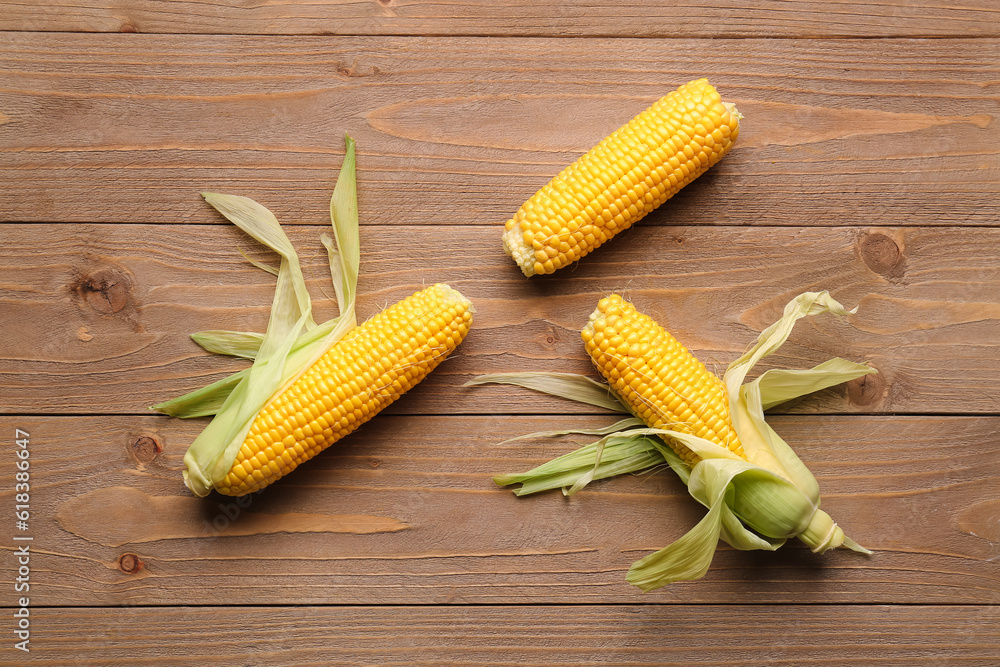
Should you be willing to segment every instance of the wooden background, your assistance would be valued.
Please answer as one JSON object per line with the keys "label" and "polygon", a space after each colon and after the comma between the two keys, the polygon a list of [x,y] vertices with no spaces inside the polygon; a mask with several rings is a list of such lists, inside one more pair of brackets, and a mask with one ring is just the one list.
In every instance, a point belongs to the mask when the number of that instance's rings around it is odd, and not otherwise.
{"label": "wooden background", "polygon": [[[225,664],[786,664],[839,663],[996,665],[1000,656],[1000,388],[1000,9],[994,1],[778,2],[600,3],[379,0],[375,2],[73,0],[57,3],[0,1],[0,501],[5,522],[0,660],[54,665]],[[591,372],[577,334],[600,295],[620,289],[720,371],[802,290],[828,289],[858,315],[803,322],[771,365],[801,367],[838,355],[873,363],[880,375],[785,405],[771,421],[814,470],[824,491],[824,506],[873,557],[838,550],[818,557],[796,542],[775,553],[742,553],[722,545],[706,578],[643,595],[623,581],[630,562],[682,535],[703,513],[670,472],[603,480],[568,501],[557,492],[519,499],[489,481],[494,473],[525,469],[571,448],[570,442],[500,442],[550,425],[609,424],[611,416],[511,388],[462,388],[483,372],[537,370]],[[220,378],[243,364],[202,352],[186,335],[204,328],[263,330],[274,279],[244,263],[236,248],[265,260],[268,256],[200,200],[204,189],[251,196],[275,211],[300,251],[320,317],[334,314],[321,234],[346,132],[357,140],[363,254],[358,307],[363,318],[429,282],[448,282],[475,301],[476,324],[457,355],[370,425],[249,502],[193,497],[181,484],[182,453],[204,424],[156,416],[146,406]],[[564,165],[665,92],[703,74],[746,115],[736,147],[722,162],[635,228],[555,277],[524,279],[499,245],[503,220]],[[31,437],[31,654],[14,651],[14,429]]]}

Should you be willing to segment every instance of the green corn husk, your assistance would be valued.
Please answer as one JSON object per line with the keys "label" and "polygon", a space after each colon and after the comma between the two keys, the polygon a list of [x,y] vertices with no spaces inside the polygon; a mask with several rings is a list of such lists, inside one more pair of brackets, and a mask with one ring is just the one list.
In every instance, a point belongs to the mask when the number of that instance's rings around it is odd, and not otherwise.
{"label": "green corn husk", "polygon": [[520,386],[553,395],[619,412],[628,412],[611,392],[608,386],[585,376],[567,373],[528,373],[500,373],[480,376],[468,382],[465,386],[474,386],[482,384],[507,384]]}
{"label": "green corn husk", "polygon": [[339,312],[338,316],[319,325],[313,320],[311,302],[295,249],[270,211],[249,198],[213,193],[202,193],[207,202],[249,235],[279,254],[281,261],[278,269],[250,260],[255,266],[278,276],[267,329],[264,334],[215,330],[196,333],[191,337],[209,352],[253,359],[253,365],[211,385],[156,405],[152,409],[177,417],[187,418],[216,415],[185,453],[184,483],[197,495],[205,496],[226,476],[255,417],[266,404],[288,386],[356,325],[355,298],[360,258],[355,166],[355,145],[351,137],[346,137],[346,153],[331,200],[331,218],[335,241],[325,234],[321,239],[327,250]]}
{"label": "green corn husk", "polygon": [[[636,428],[638,420],[627,419],[592,433],[604,435],[601,439],[529,471],[494,477],[498,485],[522,484],[515,494],[524,495],[559,487],[569,496],[593,480],[669,465],[708,512],[696,526],[672,544],[634,563],[625,580],[647,592],[673,582],[700,578],[707,571],[720,538],[740,550],[775,550],[795,536],[818,553],[841,546],[863,553],[872,553],[845,536],[842,530],[820,506],[819,484],[803,462],[766,422],[763,410],[813,392],[877,371],[869,366],[836,358],[808,370],[771,369],[749,383],[743,380],[760,360],[776,351],[786,341],[798,319],[825,313],[845,316],[851,313],[824,291],[803,293],[787,305],[781,318],[760,334],[755,344],[729,366],[723,378],[727,390],[733,426],[742,442],[747,461],[715,443],[670,429]],[[468,384],[478,385],[496,382],[517,385],[593,405],[611,395],[605,385],[571,374],[521,373],[480,376]],[[669,438],[681,442],[701,459],[689,467],[663,442]],[[551,437],[565,432],[539,432],[521,437]],[[627,412],[627,406],[618,402],[604,406]]]}

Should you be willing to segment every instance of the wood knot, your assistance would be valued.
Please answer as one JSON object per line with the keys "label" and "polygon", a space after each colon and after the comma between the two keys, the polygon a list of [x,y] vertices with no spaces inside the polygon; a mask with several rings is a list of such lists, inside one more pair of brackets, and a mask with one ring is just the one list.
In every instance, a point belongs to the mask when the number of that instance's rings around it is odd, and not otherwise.
{"label": "wood knot", "polygon": [[139,32],[135,25],[130,22],[126,20],[122,22],[120,26],[118,31],[122,33],[137,33]]}
{"label": "wood knot", "polygon": [[132,454],[137,461],[141,463],[151,463],[162,450],[160,442],[154,436],[140,436],[131,443],[130,448]]}
{"label": "wood knot", "polygon": [[143,569],[144,563],[136,554],[126,553],[120,556],[118,560],[118,566],[121,571],[129,574],[133,574]]}
{"label": "wood knot", "polygon": [[349,66],[344,63],[338,62],[336,65],[337,72],[342,76],[350,78],[351,77],[363,76],[359,70],[357,58]]}
{"label": "wood knot", "polygon": [[371,66],[368,71],[364,71],[357,58],[349,65],[343,62],[336,62],[335,69],[339,75],[346,78],[363,77],[375,76],[381,72],[377,67]]}
{"label": "wood knot", "polygon": [[856,406],[869,406],[882,400],[885,394],[886,387],[886,383],[881,374],[869,374],[852,380],[847,383],[847,393],[849,401]]}
{"label": "wood knot", "polygon": [[869,269],[891,280],[901,278],[904,272],[904,256],[899,244],[887,234],[875,231],[866,233],[861,236],[858,243],[858,248],[861,259]]}
{"label": "wood knot", "polygon": [[117,314],[132,302],[133,280],[124,269],[112,266],[102,266],[77,278],[71,286],[74,291],[94,310],[102,314]]}
{"label": "wood knot", "polygon": [[381,465],[381,461],[378,459],[371,459],[369,462],[370,467],[374,469],[379,467]]}
{"label": "wood knot", "polygon": [[560,340],[560,337],[557,330],[552,326],[548,326],[539,338],[542,345],[549,349],[553,349]]}

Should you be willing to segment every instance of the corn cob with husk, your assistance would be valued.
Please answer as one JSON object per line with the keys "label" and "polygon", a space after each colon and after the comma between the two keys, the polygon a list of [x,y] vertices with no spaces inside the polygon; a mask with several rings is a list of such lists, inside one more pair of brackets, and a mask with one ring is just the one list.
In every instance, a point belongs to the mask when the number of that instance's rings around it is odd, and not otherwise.
{"label": "corn cob with husk", "polygon": [[286,389],[280,391],[257,415],[224,479],[214,482],[214,488],[222,494],[237,496],[259,490],[280,478],[359,427],[422,380],[460,344],[468,330],[472,315],[471,303],[445,284],[436,284],[398,302],[349,332]]}
{"label": "corn cob with husk", "polygon": [[192,337],[209,351],[255,359],[252,367],[202,389],[152,408],[179,417],[216,415],[185,454],[184,482],[200,497],[214,489],[223,494],[238,496],[256,491],[277,480],[356,429],[423,379],[463,341],[471,323],[473,308],[468,300],[445,284],[432,285],[391,306],[358,327],[354,309],[360,252],[358,240],[354,143],[348,137],[348,149],[330,205],[335,241],[324,234],[340,315],[319,325],[312,318],[311,303],[295,251],[271,212],[255,202],[242,197],[205,193],[205,199],[236,225],[282,255],[279,270],[254,262],[278,277],[267,334],[207,330]]}
{"label": "corn cob with husk", "polygon": [[744,385],[747,374],[761,359],[777,350],[789,336],[796,320],[826,312],[845,316],[849,312],[825,292],[804,293],[788,304],[781,319],[761,333],[756,343],[718,378],[657,323],[616,294],[602,299],[580,334],[588,353],[607,385],[573,374],[521,373],[480,376],[469,384],[503,383],[517,385],[634,415],[606,428],[539,433],[527,437],[582,433],[603,436],[600,440],[524,473],[501,475],[494,479],[499,485],[521,484],[518,496],[559,487],[571,495],[593,480],[668,464],[688,486],[689,493],[710,510],[703,520],[677,542],[634,563],[626,579],[646,592],[675,581],[697,579],[706,573],[719,538],[739,549],[777,550],[788,538],[797,537],[818,553],[841,546],[865,553],[871,553],[845,536],[843,531],[820,506],[819,484],[805,465],[764,420],[763,409],[876,371],[869,366],[835,358],[808,370],[772,369]]}
{"label": "corn cob with husk", "polygon": [[723,102],[715,88],[703,78],[688,83],[660,99],[563,170],[521,206],[506,223],[502,239],[506,251],[518,264],[526,276],[551,273],[581,258],[658,207],[720,160],[730,149],[738,137],[740,115],[733,104]]}

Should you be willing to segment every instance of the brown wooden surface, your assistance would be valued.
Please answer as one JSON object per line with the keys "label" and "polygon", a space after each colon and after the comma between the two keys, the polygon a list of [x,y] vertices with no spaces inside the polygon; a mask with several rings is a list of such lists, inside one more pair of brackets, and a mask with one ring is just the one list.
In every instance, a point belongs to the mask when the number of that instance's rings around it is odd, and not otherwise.
{"label": "brown wooden surface", "polygon": [[[395,412],[459,413],[594,411],[588,408],[506,387],[463,389],[462,384],[479,374],[524,369],[589,373],[591,368],[578,334],[599,297],[612,290],[625,290],[635,303],[664,323],[701,358],[721,372],[780,313],[785,303],[800,291],[825,289],[857,312],[846,324],[831,315],[800,324],[790,342],[764,365],[807,368],[835,355],[871,362],[879,371],[862,392],[837,387],[781,409],[801,412],[996,413],[999,405],[995,387],[1000,371],[1000,255],[982,250],[1000,246],[997,228],[787,228],[638,226],[557,277],[527,280],[498,247],[501,226],[434,227],[375,225],[364,228],[359,314],[362,319],[435,280],[446,280],[476,304],[475,334],[421,386],[391,409]],[[271,259],[231,225],[5,225],[9,256],[0,260],[0,268],[18,281],[0,286],[0,303],[19,323],[21,335],[0,343],[10,361],[0,376],[0,386],[9,394],[2,411],[36,413],[146,413],[149,405],[194,389],[249,365],[245,361],[205,354],[187,334],[213,328],[264,331],[275,278],[245,262],[236,248],[244,248],[263,261]],[[300,250],[321,320],[334,315],[328,264],[318,225],[290,229],[290,237]],[[222,218],[202,202],[202,218],[216,222]]]}
{"label": "brown wooden surface", "polygon": [[678,84],[705,75],[745,114],[737,150],[642,224],[829,226],[842,225],[997,225],[1000,185],[997,39],[913,40],[724,40],[166,36],[0,33],[0,156],[0,219],[14,221],[212,223],[196,193],[206,189],[252,195],[289,223],[320,220],[341,158],[344,132],[358,140],[363,224],[498,225],[567,163]]}
{"label": "brown wooden surface", "polygon": [[[39,637],[48,648],[38,665],[106,664],[78,658],[104,649],[108,641],[127,648],[133,665],[161,664],[167,654],[180,664],[301,665],[526,665],[574,665],[587,664],[684,666],[694,664],[752,664],[762,655],[772,656],[768,663],[781,665],[861,663],[899,665],[928,664],[995,665],[1000,629],[994,606],[939,606],[931,607],[839,605],[821,607],[806,605],[743,605],[736,612],[730,606],[654,605],[608,606],[468,607],[264,607],[241,610],[225,607],[188,609],[110,608],[44,609],[38,611]],[[866,636],[892,637],[891,643],[866,640]],[[731,631],[737,622],[743,632]],[[396,639],[388,647],[386,635]]]}
{"label": "brown wooden surface", "polygon": [[[15,428],[31,433],[31,655],[13,650],[17,542],[0,536],[3,582],[0,664],[381,664],[997,664],[1000,592],[1000,391],[1000,138],[1000,13],[993,3],[729,3],[372,3],[70,2],[58,4],[0,2],[0,481],[0,504],[12,522]],[[720,371],[802,290],[828,289],[858,314],[805,321],[770,365],[804,367],[835,355],[872,362],[880,375],[785,405],[770,421],[817,474],[827,509],[873,556],[838,551],[816,556],[797,542],[771,554],[720,549],[706,578],[643,595],[623,581],[630,562],[682,535],[704,512],[669,471],[604,480],[568,500],[556,491],[520,499],[492,484],[491,475],[528,468],[572,448],[572,441],[501,441],[541,427],[608,424],[613,416],[509,388],[460,386],[478,373],[523,370],[590,371],[577,332],[599,296],[620,289]],[[250,501],[192,497],[180,481],[183,451],[205,423],[150,415],[147,405],[222,377],[246,362],[207,355],[187,335],[203,328],[263,329],[274,279],[242,261],[237,247],[262,260],[272,259],[210,209],[197,193],[212,190],[251,196],[276,212],[300,250],[320,318],[333,315],[325,254],[318,241],[346,132],[357,140],[363,257],[358,296],[362,318],[429,282],[447,281],[475,301],[476,324],[457,355],[376,421]],[[724,161],[636,227],[556,277],[526,280],[500,250],[501,222],[561,167],[667,90],[704,74],[746,115],[738,144]]]}
{"label": "brown wooden surface", "polygon": [[[183,452],[204,423],[155,417],[2,417],[0,430],[27,429],[33,440],[35,566],[40,573],[31,598],[39,605],[265,605],[277,602],[310,604],[757,603],[1000,604],[996,564],[1000,556],[998,462],[995,449],[1000,433],[1000,417],[789,416],[772,417],[773,425],[801,454],[821,482],[825,507],[854,539],[876,551],[870,558],[841,549],[818,557],[796,542],[774,553],[740,552],[722,546],[707,577],[640,596],[623,578],[633,560],[680,537],[704,512],[670,471],[604,480],[568,500],[557,491],[520,499],[490,482],[493,474],[526,470],[573,448],[572,441],[501,441],[528,432],[574,425],[601,426],[612,420],[601,416],[383,416],[352,437],[240,506],[230,497],[195,498],[182,485]],[[144,565],[135,573],[120,562],[131,554]],[[13,477],[13,462],[4,462],[0,475]]]}
{"label": "brown wooden surface", "polygon": [[7,0],[0,2],[0,29],[18,31],[351,35],[356,34],[537,36],[692,37],[768,37],[835,36],[859,37],[999,35],[997,6],[989,0],[971,0],[956,5],[918,0],[885,0],[874,4],[856,1],[829,2],[764,0],[748,5],[737,0],[694,1],[682,3],[609,1],[581,6],[552,0],[458,0],[446,3],[423,0],[388,0],[341,2],[311,2],[296,0],[275,3],[216,0],[209,2],[190,0],[153,0],[66,2],[57,5]]}

